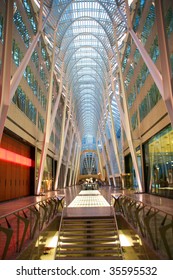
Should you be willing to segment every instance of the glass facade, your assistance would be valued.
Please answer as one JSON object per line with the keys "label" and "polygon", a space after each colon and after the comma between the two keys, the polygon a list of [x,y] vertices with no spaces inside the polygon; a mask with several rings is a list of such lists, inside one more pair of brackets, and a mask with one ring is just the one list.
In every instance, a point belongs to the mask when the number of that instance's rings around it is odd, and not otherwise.
{"label": "glass facade", "polygon": [[[53,159],[49,156],[47,156],[46,159],[44,169],[42,182],[41,187],[41,192],[46,192],[52,190],[53,186]],[[38,171],[39,169],[41,156],[41,152],[39,151],[37,151],[36,169],[36,182],[38,179]]]}
{"label": "glass facade", "polygon": [[144,145],[145,167],[145,171],[146,183],[148,192],[154,194],[173,198],[173,131],[171,127],[172,126],[168,126],[153,137]]}

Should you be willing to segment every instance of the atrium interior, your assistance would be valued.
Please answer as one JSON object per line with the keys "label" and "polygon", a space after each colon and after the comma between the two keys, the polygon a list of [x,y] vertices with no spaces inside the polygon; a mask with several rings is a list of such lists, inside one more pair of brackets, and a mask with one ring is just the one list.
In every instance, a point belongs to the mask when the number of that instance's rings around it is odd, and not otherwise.
{"label": "atrium interior", "polygon": [[[0,259],[118,259],[173,259],[173,77],[173,1],[167,0],[2,0],[0,7]],[[54,240],[56,245],[49,245]]]}

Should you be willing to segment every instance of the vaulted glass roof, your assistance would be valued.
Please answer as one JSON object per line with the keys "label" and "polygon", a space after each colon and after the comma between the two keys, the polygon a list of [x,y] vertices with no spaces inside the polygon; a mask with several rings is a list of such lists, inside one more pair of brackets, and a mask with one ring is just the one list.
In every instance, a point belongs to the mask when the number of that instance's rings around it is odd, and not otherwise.
{"label": "vaulted glass roof", "polygon": [[121,12],[126,18],[125,11],[125,0],[101,0],[97,1],[91,0],[87,1],[77,0],[73,1],[67,0],[46,0],[44,3],[44,15],[45,19],[49,14],[48,22],[44,28],[45,36],[47,40],[49,49],[52,50],[54,37],[54,32],[56,29],[56,51],[57,55],[56,68],[58,77],[59,77],[63,66],[64,76],[63,81],[64,85],[72,95],[74,110],[81,139],[91,138],[96,139],[99,125],[104,119],[105,114],[107,114],[107,102],[106,93],[110,95],[112,102],[113,115],[116,120],[116,124],[115,128],[117,132],[120,127],[120,119],[115,98],[111,88],[110,72],[112,68],[114,75],[117,69],[116,54],[116,45],[115,36],[117,36],[119,51],[123,46],[123,40],[126,34],[126,29]]}

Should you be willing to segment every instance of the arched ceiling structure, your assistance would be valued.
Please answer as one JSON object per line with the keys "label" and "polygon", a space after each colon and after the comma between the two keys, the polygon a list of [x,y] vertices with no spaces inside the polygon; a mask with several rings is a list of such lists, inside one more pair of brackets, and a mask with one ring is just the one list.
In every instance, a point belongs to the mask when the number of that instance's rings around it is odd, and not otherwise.
{"label": "arched ceiling structure", "polygon": [[[92,0],[85,1],[81,0],[44,0],[43,10],[45,19],[48,14],[50,18],[44,29],[45,37],[47,40],[50,51],[53,48],[54,32],[56,32],[56,47],[57,59],[56,64],[57,74],[59,77],[62,67],[62,62],[64,66],[63,70],[65,74],[63,82],[65,87],[68,88],[73,97],[73,103],[76,116],[77,124],[80,133],[81,139],[89,137],[90,138],[96,139],[99,123],[104,117],[105,112],[103,107],[106,89],[111,96],[110,67],[115,71],[117,67],[116,54],[115,33],[117,37],[119,49],[123,46],[123,39],[126,34],[126,26],[118,10],[119,8],[126,18],[125,11],[125,0],[100,0],[96,1]],[[115,98],[112,101],[113,115],[117,120],[118,127],[120,124],[119,116]]]}

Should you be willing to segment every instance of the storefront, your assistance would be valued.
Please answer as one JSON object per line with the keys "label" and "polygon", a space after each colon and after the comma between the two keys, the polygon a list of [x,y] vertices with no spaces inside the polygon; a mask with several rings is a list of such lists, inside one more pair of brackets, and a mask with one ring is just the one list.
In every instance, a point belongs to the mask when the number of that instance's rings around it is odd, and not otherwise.
{"label": "storefront", "polygon": [[[53,189],[53,159],[49,156],[47,155],[44,167],[44,170],[43,175],[41,188],[40,192],[42,193],[42,192],[44,193]],[[41,152],[39,151],[37,151],[37,158],[36,175],[36,186],[38,183],[38,175],[40,163],[41,156]]]}
{"label": "storefront", "polygon": [[144,146],[145,170],[145,181],[147,188],[147,192],[154,194],[173,198],[173,131],[170,125],[152,137]]}

